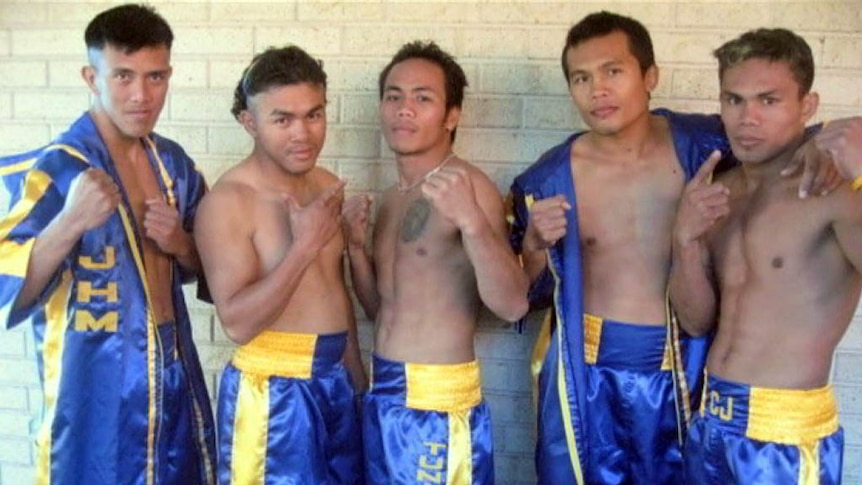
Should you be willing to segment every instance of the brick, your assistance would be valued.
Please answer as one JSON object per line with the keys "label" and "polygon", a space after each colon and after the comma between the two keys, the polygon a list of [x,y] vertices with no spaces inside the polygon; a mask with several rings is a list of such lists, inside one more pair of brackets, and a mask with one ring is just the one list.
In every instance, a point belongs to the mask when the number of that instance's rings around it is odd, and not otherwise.
{"label": "brick", "polygon": [[[161,135],[171,139],[179,143],[188,154],[203,153],[207,151],[207,128],[203,125],[195,125],[174,123],[167,120],[163,111],[163,115],[155,130]],[[194,296],[194,291],[190,294]],[[196,158],[194,162],[198,163]]]}
{"label": "brick", "polygon": [[234,345],[216,344],[208,344],[198,343],[197,348],[202,367],[206,371],[219,371],[230,358],[235,347]]}
{"label": "brick", "polygon": [[0,121],[0,130],[3,134],[2,149],[4,153],[10,154],[30,150],[43,145],[50,141],[50,133],[48,125],[41,123],[28,122],[24,123],[17,121],[7,120],[9,121]]}
{"label": "brick", "polygon": [[546,28],[530,27],[528,31],[524,34],[527,39],[524,55],[529,59],[537,59],[550,61],[559,63],[567,32],[563,29],[557,28]]}
{"label": "brick", "polygon": [[242,77],[243,70],[251,63],[253,56],[250,54],[241,59],[231,60],[214,59],[209,62],[209,86],[212,88],[224,88],[234,90]]}
{"label": "brick", "polygon": [[[28,392],[27,387],[3,385],[0,388],[0,393],[4,397],[0,401],[0,409],[8,410],[25,411],[29,409],[28,402]],[[4,370],[0,375],[0,379],[5,375],[6,371]],[[0,432],[2,432],[2,428],[0,428]]]}
{"label": "brick", "polygon": [[855,8],[846,2],[826,1],[804,1],[802,2],[791,2],[784,4],[779,8],[773,8],[773,24],[793,30],[822,30],[830,32],[857,32],[862,31],[862,10]]}
{"label": "brick", "polygon": [[0,57],[8,57],[11,52],[11,39],[10,32],[5,30],[0,30]]}
{"label": "brick", "polygon": [[368,94],[346,95],[342,97],[340,117],[342,123],[354,125],[372,125],[377,126],[379,122],[379,98],[376,94]]}
{"label": "brick", "polygon": [[575,20],[573,12],[573,6],[575,2],[560,3],[542,2],[538,4],[523,2],[496,2],[492,3],[482,3],[475,6],[478,16],[477,22],[485,24],[558,25],[560,49],[565,37],[566,30]]}
{"label": "brick", "polygon": [[821,62],[817,67],[818,69],[829,68],[862,69],[862,55],[859,50],[860,38],[858,34],[852,37],[843,37],[839,38],[827,37],[824,42],[824,54]]}
{"label": "brick", "polygon": [[411,2],[397,3],[393,2],[387,5],[388,17],[390,21],[409,23],[424,23],[431,19],[445,19],[445,22],[462,23],[479,20],[479,11],[476,5],[466,2]]}
{"label": "brick", "polygon": [[25,466],[5,463],[0,465],[0,484],[18,484],[35,483],[35,468],[31,466]]}
{"label": "brick", "polygon": [[238,22],[254,25],[271,23],[277,19],[280,22],[289,22],[295,20],[295,2],[261,2],[257,3],[214,3],[210,5],[211,23],[221,23],[229,25]]}
{"label": "brick", "polygon": [[173,69],[170,81],[171,88],[206,88],[208,85],[208,63],[204,60],[195,60],[183,57],[174,56],[171,62]]}
{"label": "brick", "polygon": [[25,412],[8,410],[0,410],[0,433],[17,438],[30,438],[30,422],[31,418],[29,414]]}
{"label": "brick", "polygon": [[58,89],[45,92],[30,91],[13,93],[14,117],[18,119],[73,119],[80,115],[89,105],[89,98],[86,90],[64,90]]}
{"label": "brick", "polygon": [[12,55],[17,56],[39,58],[61,56],[80,57],[84,51],[85,46],[82,40],[82,32],[80,28],[57,28],[55,29],[20,29],[12,32]]}
{"label": "brick", "polygon": [[555,129],[566,130],[578,128],[582,128],[579,117],[576,113],[576,109],[569,97],[561,96],[550,96],[546,97],[527,97],[524,101],[523,127],[533,129]]}
{"label": "brick", "polygon": [[714,70],[717,64],[712,53],[717,48],[733,36],[726,33],[718,33],[706,31],[675,31],[673,32],[659,32],[652,34],[657,65],[661,66],[666,63],[702,64]]}
{"label": "brick", "polygon": [[21,87],[32,88],[45,87],[47,83],[47,69],[45,61],[0,61],[0,72],[5,73],[0,78],[0,88],[10,88]]}
{"label": "brick", "polygon": [[347,190],[358,192],[367,192],[369,191],[380,192],[391,186],[397,182],[397,169],[394,161],[385,161],[371,164],[358,161],[354,163],[340,163],[338,175],[339,177],[348,181]]}
{"label": "brick", "polygon": [[71,60],[50,60],[47,65],[48,76],[48,85],[54,88],[75,88],[81,90],[81,92],[86,92],[87,88],[85,81],[81,78],[81,69],[88,62],[82,54],[79,59]]}
{"label": "brick", "polygon": [[326,62],[324,66],[328,75],[328,88],[330,92],[359,91],[365,93],[377,91],[379,71],[386,65],[383,61],[377,66],[367,62],[339,61],[341,62]]}
{"label": "brick", "polygon": [[172,47],[172,54],[180,56],[205,55],[251,55],[254,46],[253,31],[252,27],[240,28],[214,27],[210,28],[198,27],[178,28],[175,33],[177,40]]}
{"label": "brick", "polygon": [[36,25],[45,24],[48,20],[48,5],[44,3],[27,2],[11,0],[5,0],[0,5],[0,27],[27,25]]}
{"label": "brick", "polygon": [[828,72],[819,74],[815,81],[815,90],[819,92],[821,105],[830,104],[849,106],[859,106],[862,102],[862,90],[859,89],[859,80],[858,75],[842,74]]}
{"label": "brick", "polygon": [[86,26],[97,14],[109,8],[108,5],[97,3],[85,3],[76,1],[67,3],[59,2],[45,2],[47,6],[50,25],[63,25],[78,28],[81,35],[79,41],[83,51],[84,44],[83,41],[83,33]]}
{"label": "brick", "polygon": [[32,383],[37,377],[37,367],[34,359],[30,358],[18,358],[0,357],[0,369],[4,369],[0,377],[0,383],[5,384],[26,385]]}
{"label": "brick", "polygon": [[673,73],[673,77],[671,83],[674,98],[717,99],[719,94],[719,85],[717,71],[716,69],[676,69]]}
{"label": "brick", "polygon": [[6,464],[7,463],[23,465],[28,465],[32,464],[29,439],[7,436],[2,436],[0,439],[0,463]]}
{"label": "brick", "polygon": [[235,122],[230,110],[232,103],[232,92],[226,91],[219,92],[212,90],[205,91],[189,90],[174,90],[170,96],[170,120],[175,121],[198,121],[228,123]]}
{"label": "brick", "polygon": [[[457,47],[457,52],[464,56],[498,59],[523,59],[527,52],[527,44],[532,40],[525,30],[508,28],[482,28],[480,29],[466,29],[459,32]],[[501,42],[501,39],[506,39],[506,42]]]}
{"label": "brick", "polygon": [[730,8],[726,2],[679,2],[676,6],[676,25],[680,27],[701,27],[724,28],[733,25],[733,30],[741,32],[745,30],[761,27],[766,19],[770,18],[775,6],[764,2],[737,2]]}
{"label": "brick", "polygon": [[862,353],[840,352],[836,354],[834,368],[835,382],[857,384],[862,384]]}
{"label": "brick", "polygon": [[255,52],[259,52],[270,46],[282,46],[288,44],[298,45],[314,57],[322,57],[340,53],[340,28],[320,27],[293,26],[288,28],[282,27],[256,27],[254,38]]}
{"label": "brick", "polygon": [[650,29],[673,25],[674,19],[674,2],[635,2],[624,0],[618,0],[609,2],[574,2],[573,17],[571,23],[574,24],[589,14],[603,10],[613,12],[632,17],[638,20]]}
{"label": "brick", "polygon": [[328,23],[334,23],[379,22],[383,21],[386,15],[386,5],[381,2],[373,3],[369,2],[355,3],[323,1],[297,3],[297,17],[300,22],[313,21],[320,21]]}
{"label": "brick", "polygon": [[479,90],[490,93],[499,93],[509,95],[566,95],[568,89],[558,63],[529,64],[521,63],[487,63],[480,66],[480,76],[481,82],[476,86]]}
{"label": "brick", "polygon": [[[0,93],[0,119],[10,119],[12,116],[12,109],[11,94]],[[4,149],[0,149],[0,151],[5,151]]]}
{"label": "brick", "polygon": [[26,357],[25,334],[20,330],[13,331],[9,331],[0,337],[0,355],[7,357]]}
{"label": "brick", "polygon": [[335,126],[329,126],[327,132],[327,140],[321,153],[321,158],[344,157],[350,157],[373,158],[378,156],[380,152],[380,140],[375,129],[360,127],[351,127],[343,128]]}
{"label": "brick", "polygon": [[522,109],[522,100],[509,97],[498,96],[494,97],[478,96],[469,96],[464,101],[461,119],[459,126],[463,127],[469,126],[517,128],[520,124]]}
{"label": "brick", "polygon": [[[453,48],[456,44],[457,33],[455,29],[433,25],[412,25],[408,28],[395,28],[385,29],[349,25],[344,27],[342,39],[343,55],[357,55],[365,57],[372,53],[387,61],[380,62],[380,70],[403,44],[417,40],[434,40],[441,48],[454,54]],[[462,52],[457,52],[458,57],[462,57]]]}
{"label": "brick", "polygon": [[843,414],[840,418],[841,425],[844,429],[845,435],[845,443],[848,445],[862,445],[862,414]]}

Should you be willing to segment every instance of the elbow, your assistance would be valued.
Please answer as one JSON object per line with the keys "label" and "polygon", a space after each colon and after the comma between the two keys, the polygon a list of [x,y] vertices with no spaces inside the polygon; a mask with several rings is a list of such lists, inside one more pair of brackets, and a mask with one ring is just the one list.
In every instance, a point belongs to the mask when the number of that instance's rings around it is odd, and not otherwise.
{"label": "elbow", "polygon": [[494,312],[497,316],[506,321],[512,323],[516,322],[523,318],[529,311],[529,303],[525,292],[517,297],[504,300],[499,303],[501,303],[498,310]]}
{"label": "elbow", "polygon": [[251,332],[247,326],[238,324],[231,319],[227,318],[223,318],[219,315],[222,329],[227,338],[238,345],[242,346],[250,342],[256,335],[255,333]]}

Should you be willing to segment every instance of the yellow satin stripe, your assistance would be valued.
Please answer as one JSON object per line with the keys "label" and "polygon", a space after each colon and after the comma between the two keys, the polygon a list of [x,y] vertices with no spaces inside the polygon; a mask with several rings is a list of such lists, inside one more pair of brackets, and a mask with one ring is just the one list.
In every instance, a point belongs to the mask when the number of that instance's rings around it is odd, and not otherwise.
{"label": "yellow satin stripe", "polygon": [[258,484],[263,485],[265,476],[265,462],[268,434],[269,400],[269,380],[267,376],[243,374],[240,381],[236,405],[236,412],[233,427],[233,437],[231,457],[231,484],[253,485]]}
{"label": "yellow satin stripe", "polygon": [[[677,411],[677,421],[678,441],[682,446],[687,432],[687,426],[691,423],[692,417],[690,386],[688,382],[683,361],[680,338],[680,325],[670,301],[669,288],[666,288],[665,304],[667,331],[667,340],[665,358],[672,373],[672,381],[674,385],[674,400]],[[666,363],[663,359],[662,370],[667,370]],[[678,416],[681,407],[683,416]]]}
{"label": "yellow satin stripe", "polygon": [[861,175],[856,178],[853,181],[851,186],[853,191],[857,191],[861,189],[862,189],[862,175]]}
{"label": "yellow satin stripe", "polygon": [[67,270],[62,273],[59,284],[47,300],[45,307],[46,326],[43,344],[44,381],[43,386],[44,413],[37,439],[35,482],[39,485],[46,485],[51,483],[51,466],[52,432],[62,371],[62,364],[64,344],[64,339],[69,320],[67,313],[67,303],[70,297],[72,282],[71,272]]}
{"label": "yellow satin stripe", "polygon": [[549,309],[545,315],[534,348],[531,361],[532,391],[533,403],[534,409],[538,410],[538,401],[539,389],[538,391],[539,378],[551,341],[551,326],[552,314]]}
{"label": "yellow satin stripe", "polygon": [[232,364],[244,373],[250,373],[263,376],[277,376],[289,378],[311,379],[314,355],[317,338],[317,334],[305,334],[268,331],[264,331],[252,340],[236,350],[232,359]]}
{"label": "yellow satin stripe", "polygon": [[27,270],[31,253],[35,242],[35,237],[24,241],[20,244],[10,240],[6,240],[0,241],[0,274],[17,277],[22,279],[26,277]]}
{"label": "yellow satin stripe", "polygon": [[176,207],[177,203],[174,191],[174,183],[163,163],[156,146],[154,142],[151,138],[147,137],[145,139],[149,147],[151,152],[156,160],[158,165],[160,175],[167,190],[167,203],[172,207]]}
{"label": "yellow satin stripe", "polygon": [[557,389],[564,426],[568,452],[577,484],[583,484],[584,482],[578,447],[575,439],[575,435],[567,393],[566,376],[565,368],[563,364],[563,354],[565,347],[561,338],[565,333],[565,322],[560,313],[560,279],[550,257],[550,252],[546,249],[547,264],[555,281],[554,290],[554,309],[556,313],[557,325],[556,331],[558,347],[557,354]]}
{"label": "yellow satin stripe", "polygon": [[798,485],[819,485],[820,481],[819,476],[820,472],[819,441],[802,444],[798,446],[800,467],[798,481]]}
{"label": "yellow satin stripe", "polygon": [[146,274],[140,249],[137,244],[137,240],[128,214],[124,206],[120,205],[118,209],[124,228],[125,235],[130,247],[147,303],[147,313],[146,317],[147,331],[147,366],[148,388],[148,427],[147,450],[147,485],[153,485],[155,462],[154,455],[157,438],[155,425],[157,410],[155,385],[156,339],[155,322],[153,316],[153,307]]}
{"label": "yellow satin stripe", "polygon": [[37,170],[32,170],[27,174],[23,188],[24,190],[21,197],[10,210],[6,217],[0,221],[0,238],[6,238],[11,230],[27,217],[37,202],[43,195],[52,182],[51,178],[47,173]]}
{"label": "yellow satin stripe", "polygon": [[475,360],[468,363],[439,365],[405,363],[405,374],[407,390],[406,403],[407,408],[444,412],[454,412],[467,410],[479,404],[482,398],[480,380],[479,363]]}
{"label": "yellow satin stripe", "polygon": [[1,177],[28,170],[32,167],[37,159],[36,157],[19,162],[4,167],[0,167],[0,177]]}
{"label": "yellow satin stripe", "polygon": [[584,359],[586,364],[595,364],[598,359],[598,354],[601,337],[603,322],[603,318],[588,314],[584,314]]}
{"label": "yellow satin stripe", "polygon": [[472,484],[472,449],[470,419],[471,410],[449,413],[448,418],[449,431],[447,457],[447,485],[453,485]]}
{"label": "yellow satin stripe", "polygon": [[750,392],[746,437],[756,440],[792,445],[797,445],[813,442],[830,435],[839,429],[837,406],[832,386],[828,385],[821,388],[809,390],[775,389],[751,387]]}

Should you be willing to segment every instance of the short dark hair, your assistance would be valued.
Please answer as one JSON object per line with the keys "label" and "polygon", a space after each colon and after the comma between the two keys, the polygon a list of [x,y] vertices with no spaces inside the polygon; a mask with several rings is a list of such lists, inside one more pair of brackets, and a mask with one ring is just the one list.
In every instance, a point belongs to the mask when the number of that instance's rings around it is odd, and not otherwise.
{"label": "short dark hair", "polygon": [[443,71],[445,82],[446,110],[462,106],[465,88],[469,85],[464,71],[453,56],[443,50],[433,41],[422,42],[417,40],[403,45],[381,72],[379,78],[379,95],[381,100],[384,93],[386,79],[391,70],[395,65],[410,59],[423,59],[439,66]]}
{"label": "short dark hair", "polygon": [[719,63],[719,80],[721,80],[726,70],[740,63],[750,59],[763,59],[773,62],[786,62],[793,76],[800,88],[800,96],[808,93],[813,85],[814,75],[814,62],[810,47],[804,39],[790,30],[780,28],[770,29],[762,29],[750,30],[737,38],[727,42],[713,52]]}
{"label": "short dark hair", "polygon": [[169,25],[163,17],[157,13],[152,6],[140,4],[125,4],[105,10],[92,19],[85,30],[84,39],[88,49],[103,50],[107,43],[127,53],[133,53],[145,47],[165,46],[168,50],[172,47],[173,34]]}
{"label": "short dark hair", "polygon": [[608,35],[615,32],[620,32],[627,36],[629,50],[638,61],[642,74],[646,73],[649,68],[655,65],[655,56],[650,35],[645,26],[633,18],[605,11],[601,11],[587,16],[571,27],[567,35],[566,42],[563,48],[561,57],[563,73],[568,84],[569,80],[569,69],[567,57],[567,49],[576,47],[580,44],[591,39]]}
{"label": "short dark hair", "polygon": [[244,110],[248,109],[248,98],[276,86],[283,86],[307,83],[326,89],[327,77],[323,69],[323,62],[314,58],[298,46],[290,45],[278,48],[271,47],[256,55],[245,69],[234,93],[234,100],[231,112],[236,118]]}

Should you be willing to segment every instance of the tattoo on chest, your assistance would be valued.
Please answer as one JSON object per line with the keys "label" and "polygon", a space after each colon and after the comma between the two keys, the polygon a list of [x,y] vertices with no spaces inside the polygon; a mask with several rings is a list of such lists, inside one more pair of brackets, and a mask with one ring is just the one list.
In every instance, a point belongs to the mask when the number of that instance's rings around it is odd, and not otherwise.
{"label": "tattoo on chest", "polygon": [[424,230],[428,222],[431,210],[430,204],[425,198],[418,198],[412,202],[407,209],[401,225],[400,236],[401,241],[406,242],[412,242],[418,239]]}

